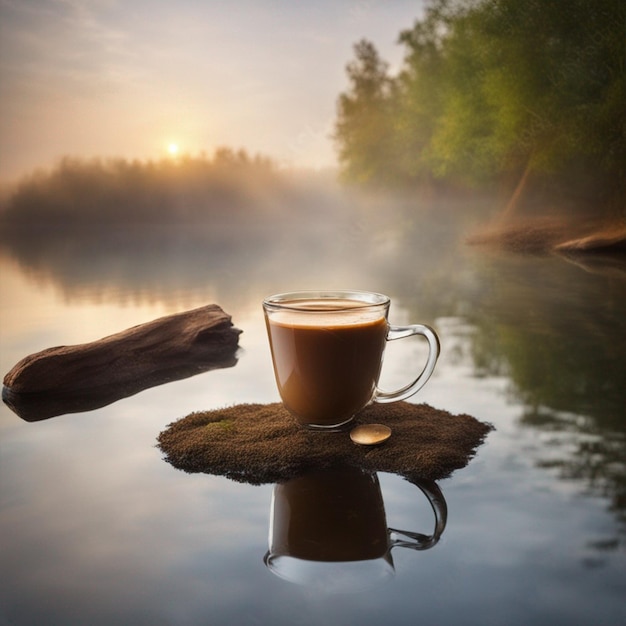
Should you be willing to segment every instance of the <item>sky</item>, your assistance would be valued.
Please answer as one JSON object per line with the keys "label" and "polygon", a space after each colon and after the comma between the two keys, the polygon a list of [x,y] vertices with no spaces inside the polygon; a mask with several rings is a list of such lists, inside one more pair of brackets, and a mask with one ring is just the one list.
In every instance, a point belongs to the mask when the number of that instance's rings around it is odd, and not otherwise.
{"label": "sky", "polygon": [[182,153],[211,155],[216,148],[224,146],[270,157],[283,166],[325,168],[337,164],[332,137],[338,95],[348,87],[345,65],[354,58],[353,45],[362,38],[370,39],[394,71],[400,66],[404,51],[397,43],[398,35],[423,14],[423,0],[71,0],[0,0],[0,182],[10,182],[39,168],[50,168],[61,156],[153,159],[164,158],[173,144]]}

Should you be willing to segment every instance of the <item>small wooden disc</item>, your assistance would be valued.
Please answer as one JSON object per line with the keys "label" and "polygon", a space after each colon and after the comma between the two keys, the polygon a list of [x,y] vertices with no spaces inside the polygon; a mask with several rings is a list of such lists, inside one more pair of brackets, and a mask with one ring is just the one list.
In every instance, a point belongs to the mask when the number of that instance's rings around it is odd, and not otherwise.
{"label": "small wooden disc", "polygon": [[371,446],[380,444],[387,440],[391,435],[391,429],[387,426],[380,424],[365,424],[356,427],[350,431],[350,437],[353,442],[360,445],[366,445]]}

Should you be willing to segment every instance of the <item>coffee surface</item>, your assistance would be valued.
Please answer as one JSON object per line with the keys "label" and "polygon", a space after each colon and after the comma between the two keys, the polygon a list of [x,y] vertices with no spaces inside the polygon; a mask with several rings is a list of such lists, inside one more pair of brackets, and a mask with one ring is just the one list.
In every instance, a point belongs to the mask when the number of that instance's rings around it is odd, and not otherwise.
{"label": "coffee surface", "polygon": [[324,426],[340,423],[349,419],[370,402],[374,394],[381,367],[388,326],[382,308],[368,307],[361,302],[348,300],[294,302],[294,310],[287,309],[272,313],[268,321],[268,331],[278,387],[285,406],[302,423]]}
{"label": "coffee surface", "polygon": [[277,323],[294,326],[331,327],[336,326],[349,326],[372,322],[384,318],[384,314],[379,306],[372,305],[356,300],[330,298],[321,300],[300,300],[288,301],[281,304],[287,308],[272,313],[272,319]]}

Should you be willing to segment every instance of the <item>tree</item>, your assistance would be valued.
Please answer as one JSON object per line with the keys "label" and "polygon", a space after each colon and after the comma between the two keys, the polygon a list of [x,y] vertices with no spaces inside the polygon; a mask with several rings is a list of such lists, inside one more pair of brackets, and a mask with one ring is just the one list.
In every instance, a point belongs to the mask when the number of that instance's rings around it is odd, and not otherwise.
{"label": "tree", "polygon": [[372,43],[363,39],[354,46],[356,59],[346,67],[350,85],[348,92],[340,95],[338,103],[338,114],[335,126],[335,139],[339,148],[339,159],[347,179],[362,183],[390,182],[395,172],[390,160],[395,160],[395,151],[393,131],[394,124],[393,111],[394,104],[393,82],[388,75],[388,65],[380,58],[376,49]]}
{"label": "tree", "polygon": [[[557,197],[568,206],[587,203],[618,209],[623,205],[626,186],[626,125],[623,107],[626,101],[626,3],[621,0],[569,0],[557,3],[550,0],[435,0],[414,27],[401,33],[399,41],[406,49],[402,71],[395,77],[390,77],[371,45],[349,68],[352,91],[340,97],[337,137],[341,161],[350,179],[423,182],[429,179],[474,186],[507,183],[518,198],[540,193],[543,200]],[[370,75],[377,80],[377,96],[358,88],[358,80]],[[377,132],[367,133],[368,141],[354,141],[354,134],[373,127]]]}

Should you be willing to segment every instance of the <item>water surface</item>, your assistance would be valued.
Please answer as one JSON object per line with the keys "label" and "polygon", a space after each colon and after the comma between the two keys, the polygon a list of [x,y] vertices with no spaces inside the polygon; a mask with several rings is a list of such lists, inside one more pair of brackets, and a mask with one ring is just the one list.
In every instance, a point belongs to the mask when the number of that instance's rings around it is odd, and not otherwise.
{"label": "water surface", "polygon": [[[626,422],[625,409],[626,282],[624,269],[582,266],[558,257],[513,257],[464,246],[462,227],[448,228],[450,220],[431,213],[393,226],[381,219],[374,231],[355,218],[312,227],[313,222],[283,232],[250,224],[248,233],[203,233],[171,229],[32,238],[4,245],[1,251],[0,363],[3,375],[23,356],[50,346],[90,341],[157,317],[212,302],[222,305],[242,332],[237,365],[154,387],[95,410],[28,423],[2,404],[0,420],[0,623],[13,625],[204,624],[378,624],[559,625],[617,624],[626,619]],[[392,297],[392,323],[422,322],[432,325],[440,335],[443,353],[433,378],[414,400],[492,423],[496,427],[469,465],[438,484],[449,506],[447,526],[438,544],[426,551],[392,548],[393,576],[365,590],[337,595],[315,584],[301,585],[283,580],[265,567],[273,485],[251,486],[215,476],[184,474],[165,463],[155,439],[169,423],[193,411],[242,402],[277,402],[260,302],[268,294],[306,288],[348,288],[381,291]],[[395,474],[379,477],[388,525],[421,533],[432,532],[433,515],[421,491]],[[425,351],[417,340],[390,346],[382,380],[386,387],[400,386]]]}

